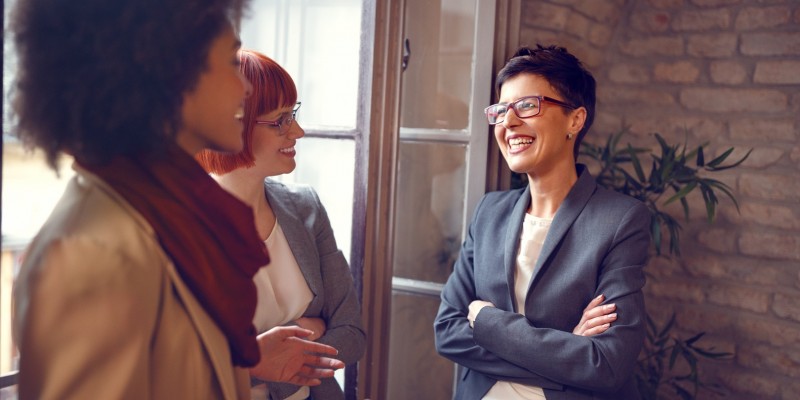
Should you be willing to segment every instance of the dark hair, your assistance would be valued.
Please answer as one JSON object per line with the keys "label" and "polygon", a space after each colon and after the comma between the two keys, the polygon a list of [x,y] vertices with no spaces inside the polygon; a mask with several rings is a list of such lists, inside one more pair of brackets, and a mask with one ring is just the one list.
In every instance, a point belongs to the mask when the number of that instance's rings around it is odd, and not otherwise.
{"label": "dark hair", "polygon": [[173,140],[181,125],[183,96],[197,84],[200,75],[207,67],[207,56],[212,42],[232,20],[241,16],[247,0],[18,0],[11,22],[17,52],[19,57],[17,81],[12,104],[17,115],[17,135],[27,145],[43,148],[50,166],[55,168],[59,152],[71,153],[79,162],[102,163],[117,155],[157,154],[164,148],[167,140]]}
{"label": "dark hair", "polygon": [[240,69],[252,86],[252,93],[245,99],[243,123],[244,127],[242,134],[244,145],[243,150],[237,153],[226,153],[204,150],[196,155],[197,161],[209,172],[221,175],[242,167],[254,166],[254,157],[252,153],[252,138],[256,118],[260,115],[268,113],[282,107],[294,106],[297,100],[297,92],[295,84],[289,73],[276,62],[268,57],[255,51],[242,49],[239,54]]}
{"label": "dark hair", "polygon": [[532,74],[540,76],[549,82],[562,98],[566,102],[576,107],[584,107],[587,111],[586,119],[583,127],[577,137],[574,149],[574,155],[577,160],[580,144],[593,123],[595,112],[596,90],[596,82],[592,75],[575,56],[569,53],[565,48],[551,45],[546,47],[538,44],[535,49],[523,47],[510,59],[497,75],[495,90],[498,97],[503,84],[508,80],[520,74]]}

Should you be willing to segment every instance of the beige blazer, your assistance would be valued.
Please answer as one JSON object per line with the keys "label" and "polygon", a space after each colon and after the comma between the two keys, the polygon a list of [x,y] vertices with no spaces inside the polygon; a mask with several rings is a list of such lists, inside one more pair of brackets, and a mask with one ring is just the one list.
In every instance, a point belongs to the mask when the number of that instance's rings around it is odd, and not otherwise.
{"label": "beige blazer", "polygon": [[178,275],[174,265],[161,248],[151,226],[118,194],[96,176],[75,166],[77,172],[53,212],[28,249],[15,286],[14,301],[14,334],[20,353],[19,399],[249,399],[249,382],[247,371],[233,366],[226,338]]}

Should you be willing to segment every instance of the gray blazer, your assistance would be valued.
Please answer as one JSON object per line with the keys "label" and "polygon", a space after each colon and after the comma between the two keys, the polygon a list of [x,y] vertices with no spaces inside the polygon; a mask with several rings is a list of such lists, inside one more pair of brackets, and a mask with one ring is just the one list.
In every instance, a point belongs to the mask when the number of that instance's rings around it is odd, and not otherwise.
{"label": "gray blazer", "polygon": [[[486,194],[478,205],[458,259],[441,295],[441,304],[434,324],[436,347],[440,354],[461,366],[455,398],[460,399],[480,399],[498,379],[543,387],[547,399],[639,399],[633,370],[645,336],[646,314],[642,291],[645,281],[643,269],[648,259],[650,214],[647,207],[635,199],[599,187],[583,165],[578,165],[579,178],[558,210],[543,245],[526,297],[524,315],[517,313],[513,293],[515,264],[523,218],[530,201],[530,188]],[[571,333],[579,321],[586,305],[599,294],[605,295],[606,302],[617,304],[618,318],[605,333],[591,337],[578,336]],[[470,329],[467,318],[469,304],[477,299],[491,302],[497,306],[483,308]]]}
{"label": "gray blazer", "polygon": [[[349,365],[361,358],[365,351],[366,337],[362,324],[360,308],[351,273],[342,251],[338,249],[327,214],[315,191],[307,185],[284,184],[267,178],[265,182],[266,196],[286,237],[287,241],[313,295],[313,299],[304,313],[304,317],[316,317],[324,319],[327,326],[326,333],[317,341],[335,347],[339,352],[337,358]],[[311,387],[311,395],[314,400],[343,399],[343,392],[334,378],[323,379],[321,386]],[[297,385],[269,382],[270,398],[282,399],[298,390]]]}

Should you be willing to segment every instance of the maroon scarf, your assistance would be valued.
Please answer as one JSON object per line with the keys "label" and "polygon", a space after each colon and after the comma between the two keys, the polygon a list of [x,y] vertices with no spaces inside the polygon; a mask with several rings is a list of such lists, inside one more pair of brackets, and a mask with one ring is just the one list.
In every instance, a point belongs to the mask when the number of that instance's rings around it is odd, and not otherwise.
{"label": "maroon scarf", "polygon": [[176,145],[170,145],[165,157],[149,158],[117,157],[107,164],[101,166],[81,165],[101,178],[128,201],[153,227],[165,252],[170,256],[182,278],[195,296],[227,337],[234,364],[247,367],[256,365],[260,357],[253,320],[257,301],[256,288],[252,279],[258,269],[269,262],[266,248],[257,233],[251,208],[220,187],[189,154]]}

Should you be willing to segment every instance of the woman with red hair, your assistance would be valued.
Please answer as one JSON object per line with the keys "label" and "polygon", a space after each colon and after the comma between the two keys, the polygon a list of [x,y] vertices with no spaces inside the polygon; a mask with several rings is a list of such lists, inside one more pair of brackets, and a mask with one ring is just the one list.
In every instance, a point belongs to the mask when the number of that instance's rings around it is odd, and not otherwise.
{"label": "woman with red hair", "polygon": [[[310,186],[281,183],[268,178],[292,172],[296,168],[295,143],[304,136],[304,130],[294,121],[300,104],[294,82],[287,72],[273,60],[255,51],[240,50],[240,69],[253,86],[252,94],[245,100],[243,125],[244,149],[237,153],[200,152],[196,157],[206,170],[214,174],[221,186],[252,207],[258,234],[268,248],[271,260],[268,266],[259,270],[254,278],[258,292],[258,301],[254,321],[257,330],[262,333],[260,341],[284,329],[283,325],[296,325],[315,332],[306,339],[335,347],[339,352],[337,357],[347,365],[356,361],[364,354],[366,337],[361,323],[360,308],[347,261],[337,246],[328,216],[315,191]],[[327,378],[318,386],[312,387],[273,382],[267,383],[271,399],[343,399],[343,391],[333,378]],[[264,378],[260,364],[251,370],[252,378]],[[269,363],[270,354],[262,354],[262,363]]]}

